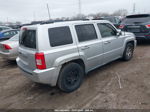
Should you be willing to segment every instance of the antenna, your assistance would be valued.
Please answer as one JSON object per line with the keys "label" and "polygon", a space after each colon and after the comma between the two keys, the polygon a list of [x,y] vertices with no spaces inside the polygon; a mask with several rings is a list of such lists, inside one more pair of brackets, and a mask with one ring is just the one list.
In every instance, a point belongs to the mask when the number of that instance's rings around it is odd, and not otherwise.
{"label": "antenna", "polygon": [[49,19],[50,21],[51,17],[49,7],[48,3],[47,2],[47,7]]}

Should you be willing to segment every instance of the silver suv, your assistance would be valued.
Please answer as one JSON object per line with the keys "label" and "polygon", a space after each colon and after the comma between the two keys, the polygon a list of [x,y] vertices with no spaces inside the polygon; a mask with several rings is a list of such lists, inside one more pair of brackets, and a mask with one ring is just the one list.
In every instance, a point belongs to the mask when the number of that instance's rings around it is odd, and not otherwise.
{"label": "silver suv", "polygon": [[125,32],[118,31],[110,22],[102,20],[95,20],[91,21],[83,21],[65,22],[61,22],[57,23],[36,25],[23,27],[21,30],[21,34],[19,42],[20,43],[19,50],[19,56],[17,59],[17,63],[23,74],[35,82],[46,84],[53,86],[58,86],[62,91],[67,92],[71,92],[79,88],[84,78],[85,74],[92,70],[108,63],[114,60],[121,58],[127,61],[133,57],[133,52],[136,45],[136,42],[134,34]]}

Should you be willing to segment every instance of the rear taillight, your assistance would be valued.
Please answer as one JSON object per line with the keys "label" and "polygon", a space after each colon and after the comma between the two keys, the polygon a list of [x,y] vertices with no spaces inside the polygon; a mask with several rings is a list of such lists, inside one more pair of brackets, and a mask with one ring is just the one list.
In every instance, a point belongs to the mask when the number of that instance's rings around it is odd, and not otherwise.
{"label": "rear taillight", "polygon": [[148,28],[150,28],[150,24],[145,26]]}
{"label": "rear taillight", "polygon": [[123,29],[125,26],[126,25],[121,25],[120,24],[119,29]]}
{"label": "rear taillight", "polygon": [[28,29],[24,27],[20,29],[26,31]]}
{"label": "rear taillight", "polygon": [[46,69],[46,66],[44,53],[36,53],[35,56],[36,65],[37,69],[44,70],[42,69]]}
{"label": "rear taillight", "polygon": [[146,37],[150,37],[150,35],[145,35]]}
{"label": "rear taillight", "polygon": [[4,49],[7,50],[11,50],[12,49],[9,45],[5,44],[3,44]]}

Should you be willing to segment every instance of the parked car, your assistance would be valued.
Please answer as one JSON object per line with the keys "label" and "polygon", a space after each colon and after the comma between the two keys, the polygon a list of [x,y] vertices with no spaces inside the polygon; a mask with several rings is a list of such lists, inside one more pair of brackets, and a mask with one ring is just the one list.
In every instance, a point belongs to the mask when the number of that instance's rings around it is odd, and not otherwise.
{"label": "parked car", "polygon": [[121,21],[118,17],[112,16],[108,17],[103,17],[104,20],[107,20],[113,23],[113,25],[117,28],[119,28]]}
{"label": "parked car", "polygon": [[21,27],[21,25],[9,25],[9,27],[11,27],[13,29],[20,29]]}
{"label": "parked car", "polygon": [[119,31],[108,21],[98,20],[94,21],[82,21],[66,22],[62,22],[50,24],[36,25],[23,27],[20,34],[21,34],[19,42],[19,50],[18,48],[19,56],[17,59],[17,63],[21,71],[25,76],[29,78],[35,82],[46,84],[53,86],[58,86],[62,91],[67,92],[71,92],[79,88],[85,76],[88,72],[117,59],[121,58],[128,61],[133,57],[133,52],[136,45],[136,40],[134,34],[125,32],[123,33]]}
{"label": "parked car", "polygon": [[12,29],[10,30],[5,30],[1,32],[0,33],[0,41],[8,40],[9,39],[15,35],[19,34],[19,30],[16,30]]}
{"label": "parked car", "polygon": [[4,26],[3,26],[0,26],[0,32],[4,30],[8,30],[12,28]]}
{"label": "parked car", "polygon": [[4,58],[4,59],[11,60],[16,60],[16,59],[18,55],[19,40],[19,34],[18,34],[14,36],[8,40],[1,42],[0,43],[0,56]]}
{"label": "parked car", "polygon": [[109,17],[104,17],[93,19],[96,20],[107,20],[111,22],[112,24],[113,22],[113,25],[117,28],[119,28],[121,21],[119,18],[120,17],[112,16],[107,16]]}
{"label": "parked car", "polygon": [[140,14],[136,15],[130,15],[125,18],[122,22],[119,28],[123,31],[126,31],[131,32],[135,34],[137,40],[150,40],[150,14]]}

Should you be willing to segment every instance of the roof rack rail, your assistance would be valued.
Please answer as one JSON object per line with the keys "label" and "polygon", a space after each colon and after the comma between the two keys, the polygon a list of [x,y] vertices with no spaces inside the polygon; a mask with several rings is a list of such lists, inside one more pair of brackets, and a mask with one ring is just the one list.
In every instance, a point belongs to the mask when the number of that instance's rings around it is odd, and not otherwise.
{"label": "roof rack rail", "polygon": [[63,22],[74,21],[86,21],[90,19],[75,19],[73,20],[51,20],[45,21],[39,24],[42,24],[40,25],[46,24],[50,24],[59,22]]}
{"label": "roof rack rail", "polygon": [[49,24],[57,22],[63,22],[65,20],[47,20],[49,21],[45,21],[41,23],[41,25],[44,24]]}

